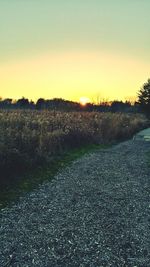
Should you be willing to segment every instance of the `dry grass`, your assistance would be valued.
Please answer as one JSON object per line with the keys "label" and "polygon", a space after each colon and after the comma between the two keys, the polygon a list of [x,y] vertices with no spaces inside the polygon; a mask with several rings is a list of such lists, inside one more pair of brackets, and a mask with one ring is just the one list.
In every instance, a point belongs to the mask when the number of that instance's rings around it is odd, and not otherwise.
{"label": "dry grass", "polygon": [[122,114],[77,112],[65,113],[50,111],[0,111],[0,172],[1,176],[0,181],[4,180],[4,177],[13,172],[14,173],[22,172],[26,169],[32,168],[45,162],[50,161],[51,158],[68,150],[77,147],[87,144],[100,144],[109,143],[126,139],[131,137],[137,131],[146,127],[147,121],[145,117],[141,115],[136,115]]}

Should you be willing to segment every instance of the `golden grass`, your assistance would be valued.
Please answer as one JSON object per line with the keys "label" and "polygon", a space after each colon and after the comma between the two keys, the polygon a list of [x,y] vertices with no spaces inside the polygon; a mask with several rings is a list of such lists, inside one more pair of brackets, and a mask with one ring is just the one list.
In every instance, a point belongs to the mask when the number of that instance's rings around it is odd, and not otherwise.
{"label": "golden grass", "polygon": [[1,181],[7,173],[23,171],[27,168],[32,168],[50,160],[54,156],[73,148],[79,147],[86,144],[104,144],[122,140],[132,137],[134,133],[146,127],[148,123],[145,117],[139,114],[120,114],[90,112],[72,112],[68,113],[66,112],[44,111],[0,111],[0,167]]}

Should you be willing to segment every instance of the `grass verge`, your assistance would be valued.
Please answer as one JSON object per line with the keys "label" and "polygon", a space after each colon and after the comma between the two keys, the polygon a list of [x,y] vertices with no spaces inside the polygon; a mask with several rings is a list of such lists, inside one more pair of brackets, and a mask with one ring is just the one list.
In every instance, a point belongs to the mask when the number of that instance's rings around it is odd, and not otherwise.
{"label": "grass verge", "polygon": [[2,209],[7,206],[10,205],[16,201],[22,195],[33,190],[33,189],[37,188],[37,186],[45,181],[51,181],[58,172],[63,168],[69,165],[70,164],[75,160],[80,158],[84,155],[88,153],[97,151],[101,149],[105,149],[110,147],[112,145],[98,145],[92,144],[94,145],[87,145],[80,148],[74,149],[73,149],[60,156],[54,157],[48,165],[38,168],[35,170],[31,172],[26,173],[24,176],[18,178],[14,184],[14,179],[12,183],[11,183],[0,189],[0,209]]}
{"label": "grass verge", "polygon": [[150,169],[150,152],[149,150],[146,154],[146,157],[147,163]]}

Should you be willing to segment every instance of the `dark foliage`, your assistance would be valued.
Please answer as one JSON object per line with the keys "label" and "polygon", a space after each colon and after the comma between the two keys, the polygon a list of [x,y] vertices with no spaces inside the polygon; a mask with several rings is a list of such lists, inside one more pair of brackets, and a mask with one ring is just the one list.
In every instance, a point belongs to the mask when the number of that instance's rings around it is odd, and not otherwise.
{"label": "dark foliage", "polygon": [[144,84],[140,90],[138,94],[138,103],[142,111],[145,112],[149,117],[150,115],[150,79],[147,79],[149,80],[145,83]]}
{"label": "dark foliage", "polygon": [[129,102],[126,101],[126,102],[115,100],[112,102],[102,102],[98,104],[88,103],[84,106],[83,107],[80,103],[66,100],[60,98],[48,99],[39,98],[35,104],[33,101],[29,101],[28,99],[23,97],[23,98],[16,100],[18,101],[12,101],[14,100],[8,98],[6,99],[0,99],[0,108],[3,109],[17,109],[46,110],[67,111],[65,112],[74,111],[84,111],[93,112],[91,111],[100,112],[111,112],[115,113],[116,112],[133,113],[137,113],[138,111],[138,105],[133,105]]}

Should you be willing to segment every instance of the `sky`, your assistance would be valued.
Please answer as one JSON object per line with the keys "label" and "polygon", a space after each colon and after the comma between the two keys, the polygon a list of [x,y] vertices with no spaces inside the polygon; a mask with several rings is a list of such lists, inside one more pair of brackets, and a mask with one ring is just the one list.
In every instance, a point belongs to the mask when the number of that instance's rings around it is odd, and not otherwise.
{"label": "sky", "polygon": [[134,99],[142,85],[150,76],[150,18],[149,16],[150,4],[149,0],[73,0],[0,0],[0,96],[3,98],[10,98],[17,99],[21,97],[26,97],[35,101],[41,97],[48,99],[56,97],[70,100],[77,101],[84,96],[88,98],[92,101],[97,101],[97,99],[106,99],[110,101],[116,99],[121,100]]}

